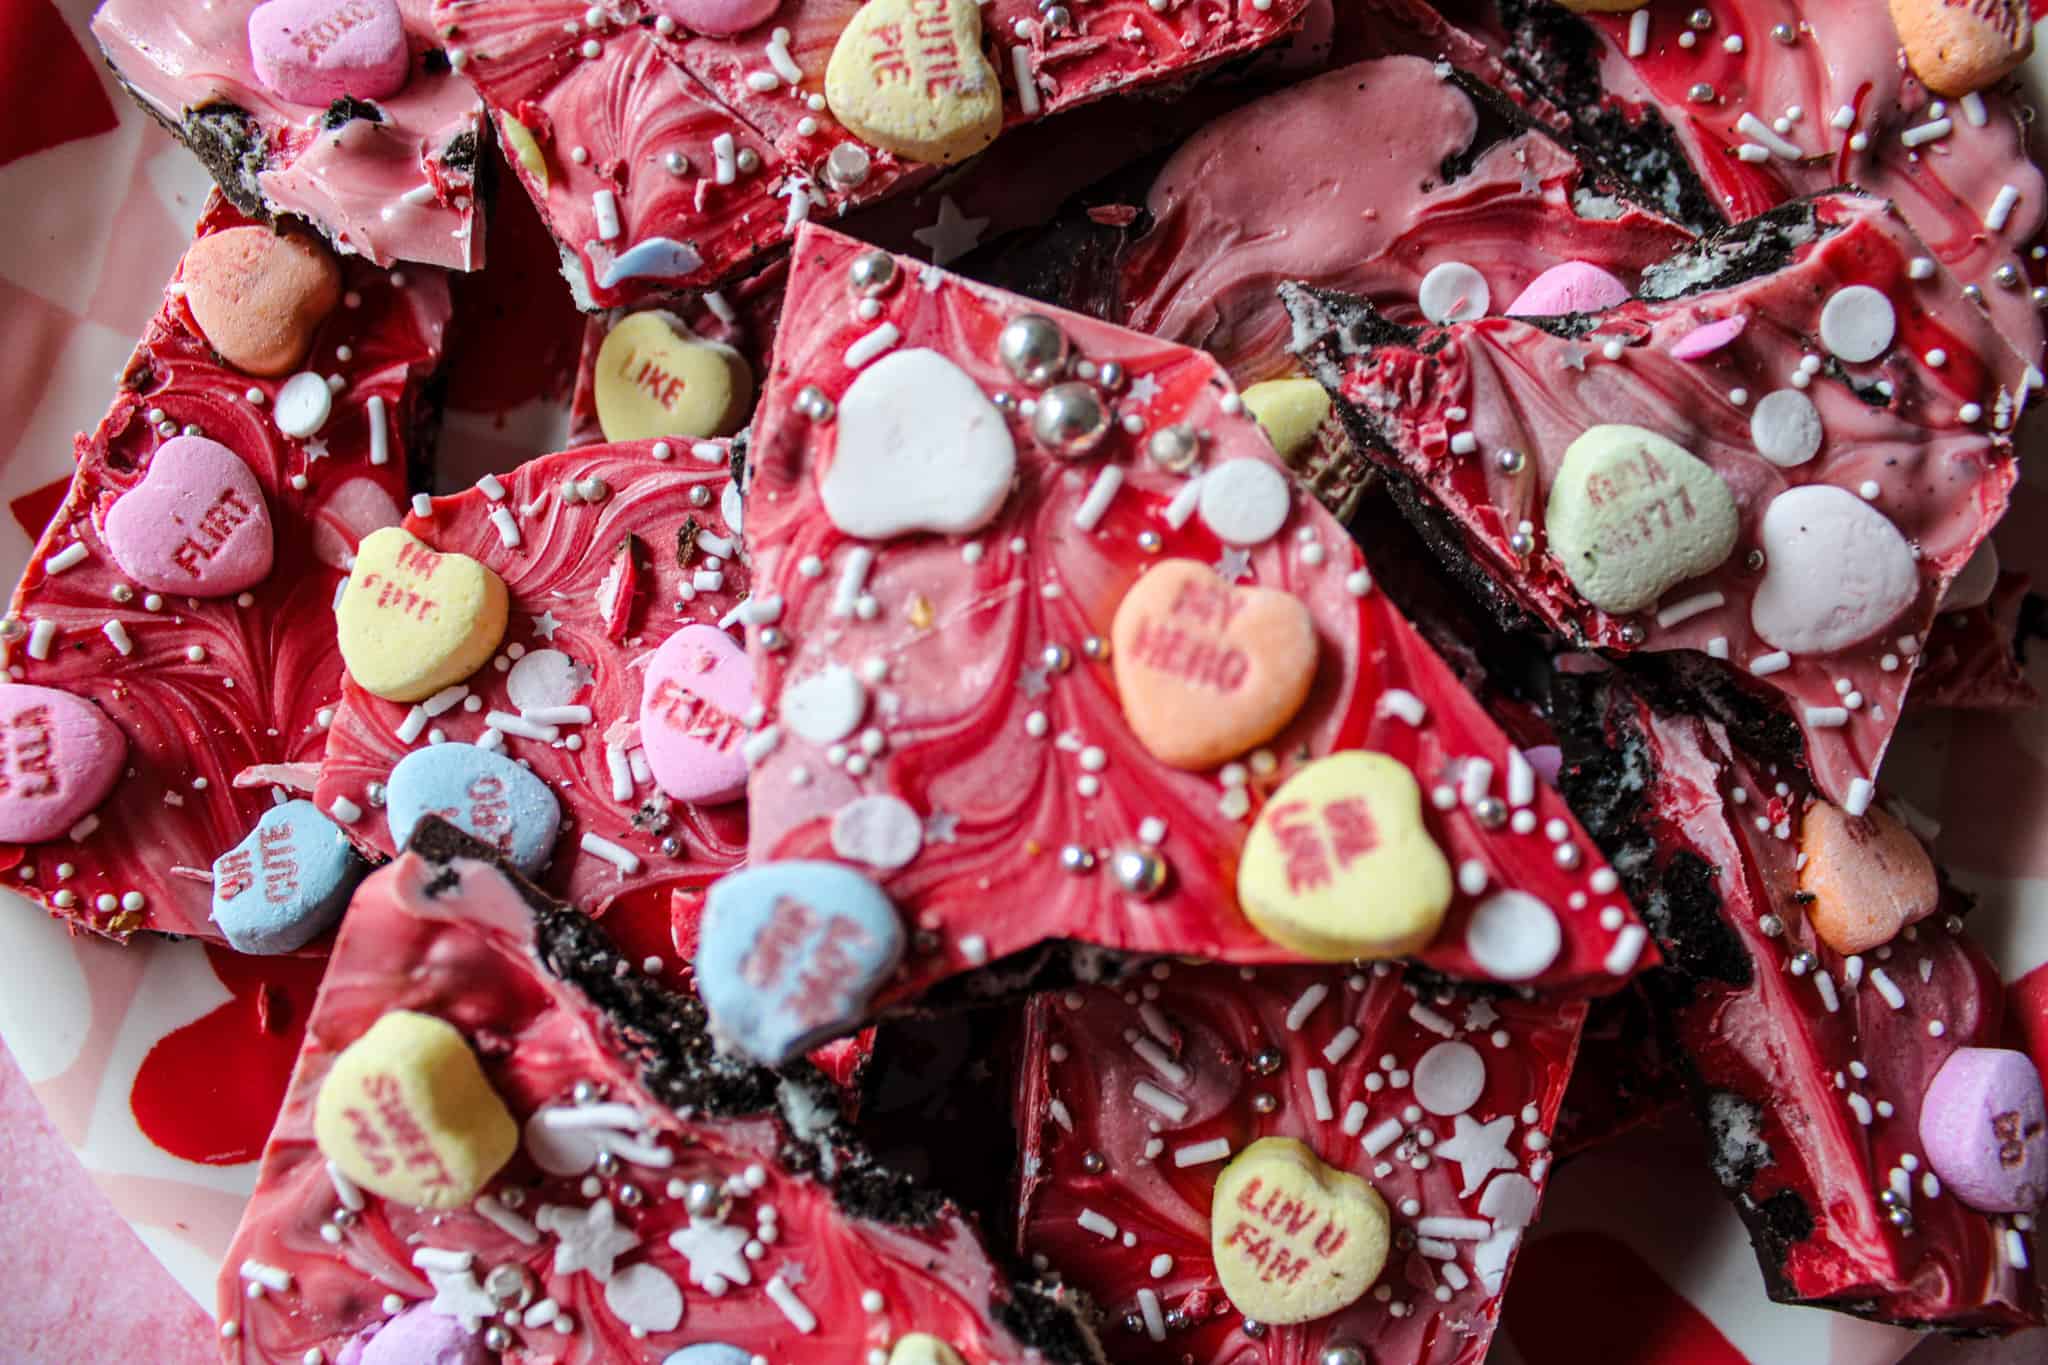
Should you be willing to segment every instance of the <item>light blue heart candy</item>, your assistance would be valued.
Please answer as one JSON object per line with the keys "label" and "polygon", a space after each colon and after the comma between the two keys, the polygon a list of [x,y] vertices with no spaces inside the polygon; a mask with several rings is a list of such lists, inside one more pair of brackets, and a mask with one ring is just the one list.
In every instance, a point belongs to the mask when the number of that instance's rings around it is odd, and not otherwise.
{"label": "light blue heart candy", "polygon": [[404,847],[421,818],[435,814],[481,841],[493,845],[521,872],[534,873],[547,863],[560,829],[561,804],[545,783],[526,768],[504,755],[467,743],[442,743],[413,750],[391,770],[386,790],[388,824],[394,842]]}
{"label": "light blue heart candy", "polygon": [[753,1358],[751,1353],[738,1347],[722,1343],[704,1343],[684,1347],[664,1358],[662,1365],[751,1365]]}
{"label": "light blue heart candy", "polygon": [[611,288],[628,279],[651,277],[678,277],[687,275],[700,268],[703,262],[700,254],[692,244],[665,237],[653,237],[641,241],[617,256],[601,274],[599,282],[602,287]]}
{"label": "light blue heart candy", "polygon": [[242,953],[270,955],[292,952],[321,935],[341,917],[353,890],[369,868],[353,850],[342,830],[311,802],[301,798],[270,808],[247,837],[213,862],[212,918],[231,946]]}
{"label": "light blue heart candy", "polygon": [[851,869],[829,861],[777,861],[730,873],[713,884],[708,894],[695,962],[696,983],[717,1034],[756,1061],[777,1066],[860,1024],[873,991],[894,971],[903,951],[903,932],[893,903],[874,883]]}

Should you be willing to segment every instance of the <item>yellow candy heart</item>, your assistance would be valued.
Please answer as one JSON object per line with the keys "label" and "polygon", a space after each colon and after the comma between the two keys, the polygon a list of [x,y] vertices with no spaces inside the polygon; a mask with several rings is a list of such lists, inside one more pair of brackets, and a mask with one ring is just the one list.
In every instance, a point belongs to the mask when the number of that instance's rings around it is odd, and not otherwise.
{"label": "yellow candy heart", "polygon": [[1316,380],[1298,378],[1265,381],[1246,388],[1240,396],[1245,410],[1254,417],[1284,462],[1293,465],[1296,456],[1314,443],[1318,429],[1329,413],[1332,403],[1323,386]]}
{"label": "yellow candy heart", "polygon": [[911,161],[950,165],[983,149],[998,135],[1003,121],[1002,94],[997,75],[980,50],[981,20],[975,0],[869,0],[840,34],[826,68],[825,95],[831,112],[847,130],[869,143]]}
{"label": "yellow candy heart", "polygon": [[314,1129],[318,1150],[358,1185],[385,1198],[421,1208],[444,1209],[467,1205],[512,1156],[518,1144],[518,1126],[484,1075],[462,1034],[444,1020],[414,1012],[393,1010],[335,1057],[315,1100]]}
{"label": "yellow candy heart", "polygon": [[665,312],[649,311],[627,317],[612,328],[603,341],[594,370],[595,399],[600,425],[608,441],[626,441],[668,437],[696,439],[729,434],[740,426],[751,406],[754,383],[746,360],[732,347],[696,337],[680,320]]}
{"label": "yellow candy heart", "polygon": [[1326,1166],[1304,1143],[1288,1138],[1265,1138],[1244,1149],[1217,1177],[1211,1212],[1211,1246],[1219,1278],[1233,1305],[1246,1316],[1268,1324],[1297,1324],[1325,1317],[1355,1303],[1378,1279],[1385,1265],[1390,1241],[1390,1218],[1383,1199],[1364,1179]]}
{"label": "yellow candy heart", "polygon": [[887,1365],[966,1365],[961,1356],[945,1341],[926,1333],[911,1333],[899,1339],[889,1355]]}
{"label": "yellow candy heart", "polygon": [[434,552],[404,529],[387,526],[364,537],[336,611],[339,648],[350,677],[372,694],[396,702],[419,701],[469,676],[491,658],[506,628],[508,600],[505,584],[492,570],[465,554]]}
{"label": "yellow candy heart", "polygon": [[551,180],[544,153],[532,131],[508,113],[500,115],[498,120],[502,138],[521,165],[536,182],[543,194],[549,189]]}
{"label": "yellow candy heart", "polygon": [[1304,766],[1269,798],[1247,839],[1239,866],[1237,888],[1241,909],[1266,937],[1308,957],[1333,961],[1397,957],[1419,950],[1435,936],[1453,895],[1450,865],[1422,821],[1420,788],[1407,767],[1385,754],[1360,750],[1329,755]]}

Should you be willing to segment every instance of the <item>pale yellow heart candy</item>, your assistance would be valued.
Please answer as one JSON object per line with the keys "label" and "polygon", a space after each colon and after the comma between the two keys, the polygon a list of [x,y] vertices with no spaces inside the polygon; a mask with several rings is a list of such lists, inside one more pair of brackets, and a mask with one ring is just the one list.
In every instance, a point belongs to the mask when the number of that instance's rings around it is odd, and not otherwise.
{"label": "pale yellow heart candy", "polygon": [[542,192],[549,190],[551,178],[544,154],[533,132],[511,114],[501,114],[498,120],[502,138],[520,164],[537,183]]}
{"label": "pale yellow heart candy", "polygon": [[400,527],[385,527],[363,538],[336,611],[339,648],[349,675],[371,694],[397,702],[420,701],[472,674],[489,660],[505,632],[508,608],[507,590],[497,574],[471,557],[457,553],[437,553]]}
{"label": "pale yellow heart candy", "polygon": [[1420,787],[1406,766],[1384,754],[1359,749],[1330,755],[1304,766],[1268,799],[1247,839],[1239,865],[1237,891],[1243,913],[1267,938],[1307,956],[1330,961],[1401,956],[1419,950],[1434,938],[1453,896],[1450,865],[1423,822]]}
{"label": "pale yellow heart candy", "polygon": [[1729,557],[1739,534],[1739,513],[1730,488],[1710,465],[1657,432],[1627,424],[1601,424],[1589,428],[1569,445],[1551,484],[1544,512],[1549,545],[1578,591],[1602,611],[1623,615],[1648,607],[1675,584],[1711,572]]}
{"label": "pale yellow heart candy", "polygon": [[945,1341],[926,1333],[911,1333],[899,1339],[889,1355],[887,1365],[966,1365],[961,1356]]}
{"label": "pale yellow heart candy", "polygon": [[667,437],[697,439],[730,434],[740,426],[751,406],[754,382],[747,361],[730,346],[696,337],[679,319],[659,310],[633,314],[607,332],[594,369],[595,399],[600,425],[607,440],[616,442]]}
{"label": "pale yellow heart candy", "polygon": [[1241,399],[1245,409],[1258,423],[1283,461],[1292,465],[1296,456],[1315,442],[1318,429],[1330,411],[1331,401],[1324,387],[1314,379],[1297,378],[1263,381],[1242,391]]}
{"label": "pale yellow heart candy", "polygon": [[314,1128],[318,1150],[356,1184],[382,1197],[420,1208],[446,1209],[467,1205],[512,1156],[518,1144],[519,1127],[485,1076],[463,1035],[444,1020],[411,1011],[392,1011],[336,1056],[315,1099]]}
{"label": "pale yellow heart candy", "polygon": [[1264,1138],[1244,1149],[1217,1176],[1211,1211],[1211,1245],[1218,1276],[1232,1304],[1248,1318],[1275,1325],[1306,1323],[1342,1310],[1362,1297],[1384,1270],[1390,1242],[1390,1218],[1384,1200],[1364,1179],[1326,1166],[1304,1143],[1288,1138]]}
{"label": "pale yellow heart candy", "polygon": [[997,75],[980,50],[981,20],[975,0],[869,0],[840,34],[826,68],[825,95],[832,114],[847,129],[868,143],[911,161],[950,165],[983,149],[999,134],[1003,122],[1002,91]]}

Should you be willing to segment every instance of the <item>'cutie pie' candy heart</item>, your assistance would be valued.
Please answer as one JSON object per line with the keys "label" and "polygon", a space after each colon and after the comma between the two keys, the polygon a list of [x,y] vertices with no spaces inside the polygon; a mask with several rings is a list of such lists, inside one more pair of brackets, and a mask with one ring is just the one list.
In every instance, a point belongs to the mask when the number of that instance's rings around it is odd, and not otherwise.
{"label": "'cutie pie' candy heart", "polygon": [[315,1139],[320,1152],[361,1188],[417,1208],[452,1209],[468,1203],[512,1156],[518,1144],[518,1126],[486,1078],[463,1035],[447,1022],[429,1015],[401,1010],[388,1012],[337,1056],[317,1091],[314,1116]]}
{"label": "'cutie pie' candy heart", "polygon": [[838,38],[826,69],[825,94],[832,115],[858,138],[907,160],[941,164],[958,162],[988,146],[1000,131],[1003,122],[1002,91],[997,75],[982,53],[980,9],[972,0],[872,0],[860,8]]}
{"label": "'cutie pie' candy heart", "polygon": [[904,947],[900,922],[890,899],[866,877],[834,862],[787,860],[755,866],[724,876],[709,889],[695,962],[696,983],[717,1033],[751,1058],[776,1067],[859,1023],[872,992],[894,971]]}
{"label": "'cutie pie' candy heart", "polygon": [[820,485],[820,495],[833,525],[850,535],[878,541],[911,531],[963,534],[978,529],[996,515],[1008,495],[1016,467],[1016,446],[1003,416],[970,376],[937,351],[915,348],[890,353],[862,370],[840,399],[834,455]]}
{"label": "'cutie pie' candy heart", "polygon": [[1269,1137],[1256,1141],[1239,1153],[1217,1177],[1210,1214],[1211,1247],[1219,1279],[1234,1308],[1259,1322],[1280,1325],[1308,1322],[1333,1314],[1359,1300],[1382,1274],[1390,1246],[1391,1220],[1384,1201],[1365,1179],[1327,1166],[1306,1145],[1294,1139]]}
{"label": "'cutie pie' candy heart", "polygon": [[149,458],[142,482],[121,496],[106,514],[104,531],[107,547],[124,573],[143,586],[158,591],[205,598],[233,595],[264,580],[273,564],[273,526],[261,488],[248,466],[228,447],[205,437],[179,436],[166,441]]}
{"label": "'cutie pie' candy heart", "polygon": [[2031,50],[2033,24],[2025,0],[1891,0],[1890,11],[1913,74],[1936,95],[1957,97],[1986,88],[2015,70]]}
{"label": "'cutie pie' candy heart", "polygon": [[209,234],[196,239],[185,255],[180,276],[186,302],[207,342],[234,368],[262,378],[290,374],[309,353],[317,328],[341,301],[341,269],[328,247],[305,232],[252,225]]}
{"label": "'cutie pie' candy heart", "polygon": [[1264,381],[1242,391],[1241,398],[1245,410],[1254,417],[1283,461],[1291,465],[1297,455],[1313,443],[1318,429],[1330,413],[1331,401],[1327,392],[1317,380],[1296,378]]}
{"label": "'cutie pie' candy heart", "polygon": [[1306,699],[1316,671],[1317,639],[1308,607],[1287,592],[1228,584],[1206,564],[1176,558],[1156,564],[1129,588],[1117,609],[1112,626],[1113,670],[1125,719],[1141,743],[1163,763],[1196,771],[1227,761],[1271,739],[1286,726]]}
{"label": "'cutie pie' candy heart", "polygon": [[300,799],[275,806],[264,813],[254,831],[213,862],[212,918],[235,950],[255,955],[294,952],[338,922],[354,887],[368,870],[338,826],[309,801]]}
{"label": "'cutie pie' candy heart", "polygon": [[1918,1133],[1930,1164],[1948,1190],[1972,1208],[1993,1213],[2032,1213],[2048,1193],[2048,1110],[2039,1073],[2026,1054],[2009,1048],[1958,1048],[1935,1075],[1922,1101]]}
{"label": "'cutie pie' candy heart", "polygon": [[1934,913],[1940,897],[1935,865],[1921,842],[1897,820],[1874,806],[1862,817],[1851,816],[1833,804],[1817,800],[1808,807],[1801,824],[1800,847],[1803,860],[1799,875],[1801,891],[1808,897],[1807,916],[1816,933],[1831,947],[1844,954],[1866,952],[1893,939],[1904,927]]}
{"label": "'cutie pie' candy heart", "polygon": [[24,684],[0,683],[0,841],[33,844],[62,836],[106,799],[120,773],[126,754],[126,737],[103,712],[89,702],[58,690]]}
{"label": "'cutie pie' candy heart", "polygon": [[1434,937],[1453,896],[1449,864],[1422,821],[1420,788],[1406,766],[1384,754],[1359,749],[1329,755],[1304,766],[1268,799],[1247,839],[1238,871],[1238,897],[1247,918],[1268,938],[1305,955],[1332,961],[1399,956],[1419,950]]}
{"label": "'cutie pie' candy heart", "polygon": [[1779,493],[1766,509],[1757,534],[1767,566],[1751,603],[1751,622],[1760,637],[1777,648],[1797,654],[1828,653],[1854,645],[1878,633],[1915,601],[1921,586],[1912,546],[1883,513],[1846,489],[1827,484],[1808,484]]}
{"label": "'cutie pie' candy heart", "polygon": [[741,746],[746,732],[741,718],[753,703],[753,668],[744,648],[722,629],[700,624],[686,627],[666,640],[647,663],[639,719],[642,743],[653,775],[662,790],[678,800],[709,804],[731,800],[745,793],[748,768]]}
{"label": "'cutie pie' candy heart", "polygon": [[1658,433],[1623,423],[1591,426],[1571,443],[1552,483],[1545,510],[1545,527],[1552,547],[1574,585],[1595,607],[1621,615],[1648,607],[1673,585],[1708,572],[1727,560],[1738,534],[1738,514],[1732,494],[1713,468]]}
{"label": "'cutie pie' candy heart", "polygon": [[945,1341],[926,1333],[910,1333],[899,1339],[889,1354],[887,1365],[965,1365],[962,1357]]}
{"label": "'cutie pie' candy heart", "polygon": [[396,702],[416,702],[470,676],[490,658],[504,634],[509,603],[505,585],[495,572],[466,554],[434,552],[401,527],[384,527],[363,538],[337,609],[338,644],[351,678],[372,694]]}
{"label": "'cutie pie' candy heart", "polygon": [[411,60],[403,20],[397,0],[269,0],[249,13],[248,34],[255,72],[266,88],[279,97],[300,105],[325,106],[345,97],[371,101],[394,95],[406,85]]}
{"label": "'cutie pie' candy heart", "polygon": [[651,9],[666,14],[694,32],[722,37],[736,35],[771,18],[779,7],[780,0],[651,0]]}
{"label": "'cutie pie' candy heart", "polygon": [[471,744],[453,742],[429,745],[409,753],[392,768],[386,786],[387,818],[394,844],[405,846],[419,821],[429,815],[438,816],[493,847],[522,872],[534,873],[546,864],[560,830],[560,803],[547,784],[525,767],[502,754]]}
{"label": "'cutie pie' candy heart", "polygon": [[1550,316],[1601,311],[1625,302],[1631,295],[1627,285],[1607,270],[1584,261],[1567,261],[1545,270],[1529,283],[1505,310],[1508,316]]}
{"label": "'cutie pie' candy heart", "polygon": [[430,1302],[419,1302],[373,1328],[371,1333],[352,1354],[350,1346],[345,1346],[336,1358],[336,1365],[438,1365],[490,1365],[497,1355],[485,1346],[480,1336],[454,1317],[434,1312]]}
{"label": "'cutie pie' candy heart", "polygon": [[665,312],[649,311],[628,316],[607,332],[594,367],[594,394],[599,421],[606,440],[615,442],[668,437],[695,439],[729,434],[738,428],[751,407],[754,381],[746,361],[733,347],[695,337],[680,320]]}

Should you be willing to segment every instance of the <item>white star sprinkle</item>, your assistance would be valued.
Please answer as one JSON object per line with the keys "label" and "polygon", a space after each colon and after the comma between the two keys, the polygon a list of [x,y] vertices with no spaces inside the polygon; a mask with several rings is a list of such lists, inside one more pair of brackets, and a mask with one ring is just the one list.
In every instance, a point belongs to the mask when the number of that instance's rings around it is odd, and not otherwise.
{"label": "white star sprinkle", "polygon": [[1468,1030],[1479,1030],[1489,1028],[1500,1019],[1497,1010],[1484,998],[1472,1001],[1465,1009],[1463,1017],[1463,1027]]}
{"label": "white star sprinkle", "polygon": [[535,636],[551,641],[560,623],[550,610],[545,610],[532,619],[532,629]]}
{"label": "white star sprinkle", "polygon": [[499,1312],[497,1303],[479,1284],[472,1270],[452,1271],[428,1269],[426,1273],[435,1291],[435,1296],[429,1305],[430,1312],[460,1320],[470,1330],[476,1330],[483,1321]]}
{"label": "white star sprinkle", "polygon": [[1469,1115],[1459,1114],[1454,1119],[1454,1136],[1438,1142],[1433,1150],[1437,1158],[1456,1162],[1460,1166],[1463,1179],[1462,1197],[1472,1195],[1493,1171],[1513,1169],[1519,1164],[1506,1147],[1514,1125],[1513,1115],[1505,1115],[1484,1124],[1477,1123]]}
{"label": "white star sprinkle", "polygon": [[807,1281],[807,1273],[801,1262],[785,1261],[778,1272],[778,1277],[791,1287],[802,1287]]}
{"label": "white star sprinkle", "polygon": [[330,453],[325,438],[317,437],[302,442],[302,448],[309,464],[328,457]]}
{"label": "white star sprinkle", "polygon": [[1131,381],[1129,388],[1129,397],[1132,401],[1141,405],[1149,404],[1158,394],[1160,385],[1152,374],[1144,374]]}
{"label": "white star sprinkle", "polygon": [[975,249],[979,244],[981,234],[988,224],[989,218],[966,218],[950,195],[941,197],[938,219],[932,225],[912,232],[914,239],[931,250],[934,265],[942,266]]}
{"label": "white star sprinkle", "polygon": [[927,293],[935,293],[946,278],[946,273],[935,265],[926,265],[919,270],[919,283],[922,290]]}
{"label": "white star sprinkle", "polygon": [[692,1284],[705,1287],[714,1276],[729,1283],[751,1285],[751,1270],[742,1250],[750,1236],[744,1228],[706,1219],[692,1218],[689,1225],[673,1232],[668,1239],[671,1247],[689,1261],[689,1279]]}
{"label": "white star sprinkle", "polygon": [[1216,573],[1227,582],[1233,583],[1247,576],[1250,571],[1250,553],[1244,549],[1233,547],[1225,550],[1214,568]]}
{"label": "white star sprinkle", "polygon": [[1023,669],[1019,675],[1018,688],[1028,698],[1035,698],[1046,694],[1049,689],[1047,669],[1040,667]]}
{"label": "white star sprinkle", "polygon": [[956,813],[948,811],[933,811],[926,819],[924,826],[924,839],[926,843],[942,843],[951,844],[957,842],[957,828],[959,817]]}
{"label": "white star sprinkle", "polygon": [[534,1218],[539,1227],[558,1236],[553,1265],[555,1274],[566,1276],[582,1269],[601,1282],[611,1279],[616,1259],[640,1244],[637,1235],[618,1224],[610,1200],[602,1198],[585,1210],[544,1204]]}

